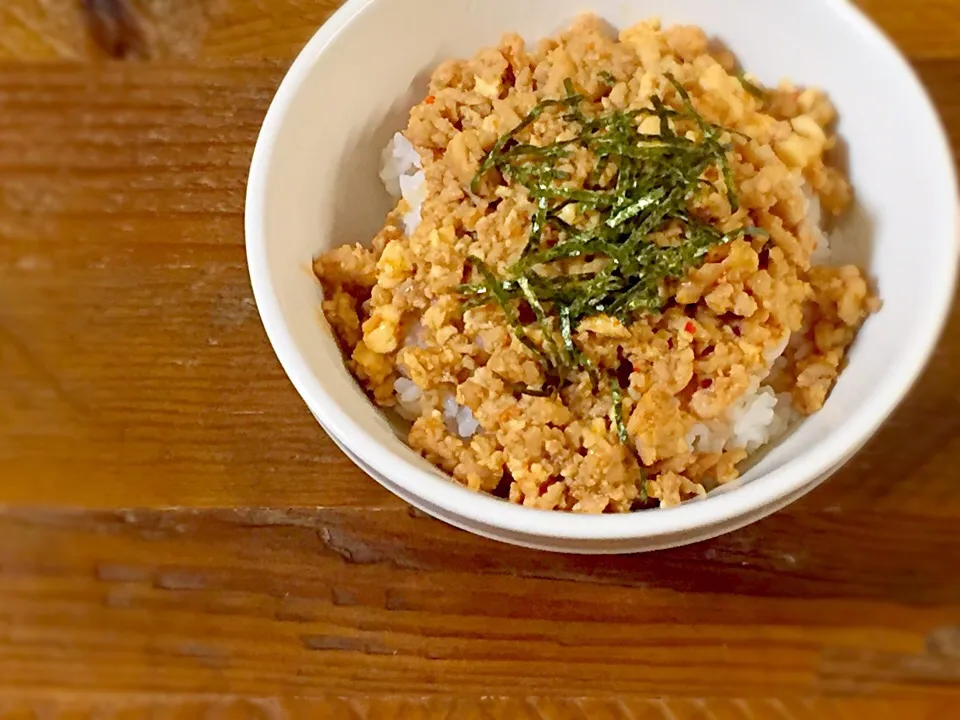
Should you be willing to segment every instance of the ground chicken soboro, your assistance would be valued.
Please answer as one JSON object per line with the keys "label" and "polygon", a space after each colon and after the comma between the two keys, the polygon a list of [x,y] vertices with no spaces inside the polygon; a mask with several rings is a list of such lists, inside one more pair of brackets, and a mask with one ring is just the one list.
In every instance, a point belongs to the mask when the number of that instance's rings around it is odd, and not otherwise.
{"label": "ground chicken soboro", "polygon": [[[711,51],[701,29],[644,22],[612,38],[600,20],[586,15],[568,31],[529,50],[516,34],[466,60],[444,62],[433,74],[428,97],[412,110],[405,135],[418,153],[427,185],[419,225],[407,236],[410,203],[402,199],[370,246],[340,247],[317,258],[314,269],[324,289],[323,309],[359,381],[381,408],[414,407],[408,443],[468,488],[489,492],[530,507],[598,513],[677,504],[738,477],[738,464],[784,426],[772,408],[810,414],[822,407],[857,330],[876,303],[859,268],[813,266],[810,258],[826,249],[811,204],[835,216],[848,207],[852,192],[843,175],[823,159],[833,144],[834,109],[822,93],[785,85],[763,92],[738,74],[730,54]],[[637,313],[626,322],[599,313],[574,327],[572,341],[597,372],[618,378],[626,443],[619,438],[612,393],[581,370],[546,397],[521,392],[547,383],[543,363],[519,338],[500,305],[492,302],[465,311],[461,285],[479,277],[473,257],[501,276],[525,252],[537,208],[528,190],[494,170],[471,185],[490,149],[544,99],[564,97],[571,88],[584,97],[581,105],[594,113],[651,107],[652,95],[674,110],[683,107],[677,82],[705,121],[722,127],[739,207],[736,211],[715,176],[694,210],[723,232],[751,225],[762,229],[713,246],[700,266],[663,285],[665,304],[660,312]],[[560,112],[545,112],[518,137],[539,148],[576,137],[575,122]],[[598,159],[574,143],[564,160],[568,187],[609,186],[615,172],[592,174]],[[585,257],[544,268],[543,273],[587,274],[597,270],[596,258]],[[574,203],[559,213],[566,223],[588,222]],[[548,341],[529,317],[520,319],[541,348]],[[661,121],[640,116],[640,132],[657,135]]]}

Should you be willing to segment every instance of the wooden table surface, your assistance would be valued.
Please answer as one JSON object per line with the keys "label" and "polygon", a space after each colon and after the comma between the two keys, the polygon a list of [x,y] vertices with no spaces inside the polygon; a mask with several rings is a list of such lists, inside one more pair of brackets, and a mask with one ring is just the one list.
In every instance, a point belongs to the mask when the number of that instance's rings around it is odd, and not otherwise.
{"label": "wooden table surface", "polygon": [[[261,330],[245,271],[242,216],[246,172],[260,121],[291,57],[337,5],[331,0],[3,0],[0,4],[0,717],[631,718],[960,718],[960,315],[955,311],[939,350],[911,397],[863,452],[831,481],[777,516],[715,541],[646,556],[595,558],[542,555],[477,539],[412,511],[354,468],[322,433],[285,378]],[[956,151],[960,145],[960,0],[860,0],[909,56],[943,112]]]}

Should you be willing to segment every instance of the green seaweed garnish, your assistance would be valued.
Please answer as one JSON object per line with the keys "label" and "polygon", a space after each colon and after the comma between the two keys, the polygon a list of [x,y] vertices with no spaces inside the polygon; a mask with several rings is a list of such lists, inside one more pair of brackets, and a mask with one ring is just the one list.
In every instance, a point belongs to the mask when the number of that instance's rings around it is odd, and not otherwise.
{"label": "green seaweed garnish", "polygon": [[[528,349],[532,351],[536,357],[549,362],[549,359],[541,348],[529,337],[514,310],[510,301],[510,294],[509,285],[500,281],[483,261],[472,255],[469,260],[480,273],[484,279],[485,289],[503,310],[508,322],[514,333]],[[485,305],[490,300],[486,299]]]}
{"label": "green seaweed garnish", "polygon": [[737,77],[743,88],[751,95],[761,101],[765,101],[767,96],[766,92],[763,88],[747,79],[745,74],[742,70],[737,73]]}
{"label": "green seaweed garnish", "polygon": [[617,80],[608,70],[602,70],[598,73],[598,77],[605,83],[611,87],[617,84]]}
{"label": "green seaweed garnish", "polygon": [[[513,332],[538,359],[548,380],[543,389],[526,389],[525,394],[552,393],[557,386],[574,381],[576,372],[587,372],[595,386],[600,372],[573,339],[580,321],[603,313],[629,324],[638,314],[662,312],[669,298],[670,283],[678,281],[702,263],[711,249],[744,235],[761,236],[764,231],[748,226],[725,233],[695,213],[696,201],[708,192],[722,192],[734,213],[739,208],[730,161],[730,137],[740,133],[709,123],[696,110],[688,91],[669,73],[666,77],[677,96],[671,107],[658,95],[651,96],[648,108],[594,112],[569,79],[564,82],[565,97],[540,101],[514,129],[499,138],[481,162],[470,189],[477,196],[489,190],[488,175],[497,170],[505,182],[524,187],[534,206],[529,237],[521,254],[499,277],[478,258],[469,258],[481,281],[458,288],[467,308],[493,303],[501,307]],[[548,111],[579,128],[574,138],[537,146],[520,138]],[[612,405],[609,419],[621,442],[629,440],[623,417],[623,393],[615,375],[606,370]],[[597,161],[585,182],[574,182],[564,168],[576,148],[586,148]],[[597,265],[574,275],[563,264],[575,259],[599,260]],[[641,123],[648,118],[657,118],[658,133],[640,132]],[[524,324],[518,309],[524,304],[532,311]],[[609,84],[615,79],[601,72],[600,79]],[[572,204],[576,221],[566,211]]]}
{"label": "green seaweed garnish", "polygon": [[634,505],[645,505],[649,500],[649,493],[647,487],[647,477],[642,465],[640,465],[639,492],[639,496],[634,501]]}
{"label": "green seaweed garnish", "polygon": [[614,427],[621,442],[627,444],[628,440],[628,436],[623,417],[623,403],[622,392],[617,377],[611,373],[608,377],[611,400],[611,406],[610,417],[612,426]]}

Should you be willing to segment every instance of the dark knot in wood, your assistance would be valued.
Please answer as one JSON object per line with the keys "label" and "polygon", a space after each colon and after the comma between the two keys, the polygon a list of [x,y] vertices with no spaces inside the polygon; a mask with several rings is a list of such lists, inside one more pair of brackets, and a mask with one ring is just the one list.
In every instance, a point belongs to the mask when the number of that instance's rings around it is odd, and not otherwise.
{"label": "dark knot in wood", "polygon": [[85,14],[88,31],[95,44],[108,56],[115,59],[144,58],[147,54],[143,34],[127,0],[81,0],[81,6]]}

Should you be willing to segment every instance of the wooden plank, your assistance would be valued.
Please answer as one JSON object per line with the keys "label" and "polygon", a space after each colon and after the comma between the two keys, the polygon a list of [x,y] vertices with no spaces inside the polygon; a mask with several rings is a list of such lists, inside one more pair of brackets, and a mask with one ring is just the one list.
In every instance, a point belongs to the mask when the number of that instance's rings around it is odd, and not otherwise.
{"label": "wooden plank", "polygon": [[[107,57],[160,60],[201,58],[236,60],[291,59],[313,33],[340,4],[334,0],[193,0],[184,3],[166,0],[5,0],[0,9],[0,61],[34,62],[56,60],[83,60]],[[901,49],[914,59],[954,58],[958,55],[956,38],[960,37],[960,16],[954,0],[929,0],[907,3],[884,0],[855,0],[894,40]]]}
{"label": "wooden plank", "polygon": [[959,53],[957,40],[960,36],[960,13],[955,0],[923,0],[919,2],[900,2],[896,0],[852,0],[863,10],[887,33],[901,50],[914,60],[936,58],[957,58]]}
{"label": "wooden plank", "polygon": [[[284,69],[273,65],[240,66],[112,65],[49,65],[0,68],[0,237],[0,473],[12,480],[0,488],[0,501],[104,507],[147,506],[313,505],[396,506],[396,502],[345,460],[315,424],[281,372],[263,335],[249,288],[243,255],[242,214],[246,170],[260,121]],[[956,386],[960,364],[960,325],[955,317],[921,389],[891,423],[883,441],[874,442],[848,474],[875,467],[923,485],[915,505],[931,496],[951,498],[952,477],[929,469],[951,467],[960,398],[941,389]],[[960,148],[960,60],[930,60],[918,64]],[[902,427],[912,427],[927,453],[919,467],[910,448],[895,441]]]}
{"label": "wooden plank", "polygon": [[865,695],[906,699],[932,697],[960,700],[960,590],[946,579],[958,561],[952,520],[940,523],[936,542],[913,521],[887,522],[888,542],[863,528],[809,513],[787,514],[778,521],[699,546],[646,556],[601,559],[558,556],[506,548],[400,510],[342,510],[316,512],[275,510],[168,512],[9,511],[0,516],[0,689],[57,687],[70,691],[283,694],[391,693],[568,697],[620,695],[687,697],[765,697]]}
{"label": "wooden plank", "polygon": [[274,67],[185,69],[151,66],[131,70],[113,64],[93,71],[76,65],[0,70],[4,122],[0,127],[0,343],[4,361],[0,367],[0,475],[13,481],[3,490],[4,500],[116,506],[189,504],[380,504],[387,496],[354,469],[322,434],[279,368],[266,341],[252,299],[244,260],[242,218],[246,170],[259,123],[283,70]]}
{"label": "wooden plank", "polygon": [[107,58],[138,60],[187,60],[197,57],[213,24],[222,23],[237,12],[254,6],[251,2],[219,0],[191,0],[187,2],[171,2],[167,0],[5,0],[0,7],[0,61],[31,62],[47,62],[53,60],[98,60]]}

